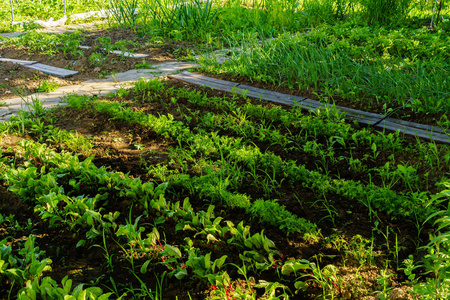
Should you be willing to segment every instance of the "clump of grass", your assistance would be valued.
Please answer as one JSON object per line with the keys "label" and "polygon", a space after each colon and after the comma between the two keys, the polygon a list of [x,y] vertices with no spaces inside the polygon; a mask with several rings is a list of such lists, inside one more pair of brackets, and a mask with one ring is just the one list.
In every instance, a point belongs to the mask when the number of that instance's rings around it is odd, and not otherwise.
{"label": "clump of grass", "polygon": [[395,106],[401,106],[410,107],[418,111],[427,113],[450,112],[449,92],[450,84],[442,74],[447,74],[449,70],[447,65],[437,58],[430,61],[426,59],[418,59],[410,60],[401,56],[396,57],[385,52],[381,58],[378,53],[370,54],[369,49],[363,50],[363,55],[354,52],[341,41],[328,40],[312,32],[310,36],[304,35],[293,36],[286,34],[276,39],[260,44],[254,41],[242,51],[236,50],[230,59],[221,65],[211,60],[203,60],[202,64],[207,70],[220,73],[226,72],[248,76],[259,81],[286,85],[290,88],[302,90],[312,90],[318,93],[330,96],[339,96],[357,102],[364,101],[365,105],[370,107],[374,103],[390,103]]}
{"label": "clump of grass", "polygon": [[40,82],[38,87],[38,91],[41,92],[45,93],[52,92],[59,88],[59,84],[57,82],[44,80],[45,81]]}
{"label": "clump of grass", "polygon": [[114,22],[120,27],[135,29],[139,16],[136,11],[138,6],[138,0],[110,0],[105,3],[107,7],[110,11],[109,20]]}

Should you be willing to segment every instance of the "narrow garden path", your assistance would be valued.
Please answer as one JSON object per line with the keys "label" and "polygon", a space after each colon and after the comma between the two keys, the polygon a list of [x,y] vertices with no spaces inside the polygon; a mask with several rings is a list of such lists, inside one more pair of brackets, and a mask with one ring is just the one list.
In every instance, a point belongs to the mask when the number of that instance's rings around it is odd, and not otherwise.
{"label": "narrow garden path", "polygon": [[175,73],[180,71],[198,66],[196,63],[182,62],[168,62],[157,65],[153,65],[154,69],[137,69],[108,76],[103,79],[89,80],[77,85],[64,86],[53,92],[47,93],[38,93],[30,95],[26,97],[20,97],[11,99],[3,100],[0,109],[0,122],[8,121],[10,117],[17,114],[19,110],[32,110],[37,104],[45,108],[50,108],[59,105],[65,105],[64,96],[71,93],[90,96],[103,96],[109,93],[113,93],[117,91],[122,87],[131,85],[140,78],[151,79]]}

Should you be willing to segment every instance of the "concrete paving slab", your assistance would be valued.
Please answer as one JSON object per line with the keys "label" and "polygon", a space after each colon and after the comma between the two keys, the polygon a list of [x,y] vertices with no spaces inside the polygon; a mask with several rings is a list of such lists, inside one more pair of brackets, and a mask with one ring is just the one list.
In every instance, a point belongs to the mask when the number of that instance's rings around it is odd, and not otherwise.
{"label": "concrete paving slab", "polygon": [[3,109],[1,110],[0,111],[0,118],[10,114],[12,113],[7,109]]}
{"label": "concrete paving slab", "polygon": [[13,115],[14,114],[9,114],[11,115],[8,115],[1,117],[0,122],[8,122]]}

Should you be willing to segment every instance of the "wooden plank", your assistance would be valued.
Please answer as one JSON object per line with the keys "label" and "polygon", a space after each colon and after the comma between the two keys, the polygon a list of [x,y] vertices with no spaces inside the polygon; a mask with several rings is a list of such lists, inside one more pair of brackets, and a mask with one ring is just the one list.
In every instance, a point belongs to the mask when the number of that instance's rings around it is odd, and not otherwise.
{"label": "wooden plank", "polygon": [[237,86],[240,89],[251,91],[260,94],[262,99],[269,101],[272,101],[285,104],[291,104],[291,105],[297,102],[300,102],[306,99],[306,97],[302,97],[271,91],[253,87],[247,85],[241,84]]}
{"label": "wooden plank", "polygon": [[289,97],[282,97],[274,96],[273,94],[269,94],[263,93],[261,99],[268,101],[279,103],[287,105],[292,105],[300,103],[304,100],[302,98],[300,101],[296,101],[296,100]]}
{"label": "wooden plank", "polygon": [[346,119],[353,120],[359,121],[358,122],[363,124],[372,125],[373,125],[380,121],[377,119],[369,118],[361,117],[363,116],[346,115]]}
{"label": "wooden plank", "polygon": [[262,95],[263,93],[266,94],[269,92],[269,91],[262,89],[242,84],[238,84],[237,87],[242,90],[246,90],[250,92],[254,92],[254,93]]}
{"label": "wooden plank", "polygon": [[[335,105],[334,107],[345,113],[345,119],[355,119],[359,122],[365,124],[373,125],[382,120],[381,116],[384,115],[379,115],[380,117],[375,117],[379,114],[375,114],[369,113],[365,114],[364,112]],[[300,103],[295,105],[308,110],[312,111],[318,108],[325,108],[333,106],[333,105],[327,103],[323,103],[318,101],[307,98]]]}
{"label": "wooden plank", "polygon": [[379,117],[375,116],[378,114],[366,114],[362,111],[347,108],[340,106],[336,106],[341,112],[345,113],[347,119],[348,118],[355,119],[360,121],[361,123],[374,125],[375,124],[381,122],[383,119],[383,115],[379,115]]}
{"label": "wooden plank", "polygon": [[325,106],[325,104],[321,102],[307,98],[301,102],[301,105],[302,107],[306,105],[306,106],[314,108],[320,108]]}
{"label": "wooden plank", "polygon": [[366,114],[362,111],[351,109],[346,108],[341,106],[333,105],[329,103],[325,103],[310,99],[306,99],[306,100],[302,102],[302,105],[306,104],[310,107],[315,109],[320,108],[329,108],[333,107],[339,110],[345,114],[345,119],[355,120],[355,119],[359,122],[365,124],[369,124],[373,125],[382,120],[383,115],[378,115],[381,117],[375,117],[377,114],[370,113]]}
{"label": "wooden plank", "polygon": [[43,73],[55,76],[64,78],[67,77],[72,76],[78,73],[77,71],[69,70],[55,67],[39,63],[35,63],[37,64],[29,65],[25,65],[25,67],[37,70],[43,72]]}
{"label": "wooden plank", "polygon": [[123,55],[124,57],[141,58],[147,57],[150,55],[144,54],[134,53],[126,52],[128,51],[123,52],[119,50],[114,50],[110,52],[117,55]]}
{"label": "wooden plank", "polygon": [[[109,52],[118,55],[122,55],[125,57],[140,58],[144,58],[150,56],[146,54],[133,53],[125,51],[125,52],[118,50],[113,50]],[[82,49],[88,49],[92,48],[90,46],[86,46],[80,45],[79,48]],[[102,50],[107,50],[103,48]]]}
{"label": "wooden plank", "polygon": [[242,89],[240,90],[238,90],[238,94],[242,95],[246,95],[248,97],[254,98],[260,100],[266,100],[262,94],[257,92],[250,91]]}
{"label": "wooden plank", "polygon": [[226,85],[221,84],[216,82],[205,81],[201,79],[194,77],[188,76],[184,76],[180,74],[176,74],[178,75],[168,75],[169,78],[173,78],[176,79],[201,86],[205,86],[211,88],[223,91],[232,92],[232,86]]}
{"label": "wooden plank", "polygon": [[[218,90],[223,91],[230,92],[230,93],[234,91],[234,87],[229,85],[223,84],[216,82],[205,81],[201,79],[193,78],[192,79],[190,78],[189,80],[198,80],[201,84],[199,85],[203,86]],[[239,92],[237,89],[236,92]]]}
{"label": "wooden plank", "polygon": [[11,62],[16,64],[25,65],[29,65],[37,63],[37,61],[18,60],[14,59],[2,58],[0,58],[0,61],[7,62]]}
{"label": "wooden plank", "polygon": [[[213,78],[208,77],[185,71],[181,73],[176,75],[169,75],[170,78],[178,79],[187,82],[195,84],[202,86],[205,85],[211,88],[227,92],[236,92],[239,94],[254,98],[259,99],[286,104],[293,104],[294,99],[289,99],[291,95],[289,95],[273,92],[267,93],[266,97],[266,92],[270,92],[264,90],[236,83]],[[305,99],[299,97],[301,100]]]}
{"label": "wooden plank", "polygon": [[210,80],[206,80],[200,76],[193,76],[185,74],[184,73],[186,72],[181,72],[183,73],[172,75],[168,75],[169,78],[172,78],[195,84],[202,86],[212,87],[215,88],[215,87],[220,88],[230,89],[235,86],[234,85],[230,84],[229,85],[227,81]]}
{"label": "wooden plank", "polygon": [[175,79],[189,83],[195,84],[200,86],[204,84],[204,81],[200,79],[195,78],[181,75],[182,74],[176,74],[174,75],[168,75],[169,78]]}
{"label": "wooden plank", "polygon": [[380,120],[385,118],[385,116],[381,114],[372,113],[354,109],[340,106],[336,105],[336,107],[343,111],[345,111],[348,115],[357,116],[361,116]]}
{"label": "wooden plank", "polygon": [[[236,87],[239,94],[245,93],[250,97],[291,105],[295,105],[310,111],[314,111],[320,108],[330,107],[332,105],[307,98],[294,96],[265,90],[249,86],[208,77],[185,71],[177,75],[169,75],[169,77],[180,80],[199,85],[206,85],[224,91],[230,92],[234,91]],[[429,140],[450,144],[450,139],[441,128],[396,119],[388,118],[381,114],[372,113],[344,107],[340,106],[333,106],[346,114],[346,118],[350,119],[354,119],[363,124],[375,125],[376,127],[395,131],[399,130],[404,133],[409,135],[416,136]]]}
{"label": "wooden plank", "polygon": [[450,144],[450,139],[447,135],[435,132],[429,132],[425,130],[417,128],[413,128],[405,125],[403,125],[386,120],[384,120],[375,126],[377,127],[394,131],[400,131],[404,133],[409,135],[416,136],[429,140],[434,140],[438,142],[447,143],[445,144]]}
{"label": "wooden plank", "polygon": [[311,111],[315,111],[317,108],[321,108],[325,106],[324,103],[321,103],[317,101],[307,98],[306,99],[299,103],[294,105],[300,107],[301,109],[305,109]]}
{"label": "wooden plank", "polygon": [[410,127],[421,129],[426,131],[433,132],[441,133],[445,134],[445,130],[444,130],[441,128],[436,126],[432,126],[418,123],[407,121],[391,118],[384,119],[390,122],[396,123]]}
{"label": "wooden plank", "polygon": [[183,73],[177,74],[179,75],[188,77],[195,78],[208,82],[212,84],[218,84],[226,86],[235,87],[239,85],[239,83],[232,82],[218,79],[197,74],[186,71],[181,72]]}
{"label": "wooden plank", "polygon": [[170,75],[169,77],[194,83],[194,80],[187,80],[193,78],[198,79],[195,84],[203,85],[206,84],[207,86],[222,90],[222,91],[233,92],[233,87],[238,89],[235,90],[240,94],[245,94],[250,97],[286,104],[292,104],[295,102],[303,101],[306,97],[301,97],[284,94],[265,90],[241,84],[209,77],[193,73],[185,71],[177,75]]}

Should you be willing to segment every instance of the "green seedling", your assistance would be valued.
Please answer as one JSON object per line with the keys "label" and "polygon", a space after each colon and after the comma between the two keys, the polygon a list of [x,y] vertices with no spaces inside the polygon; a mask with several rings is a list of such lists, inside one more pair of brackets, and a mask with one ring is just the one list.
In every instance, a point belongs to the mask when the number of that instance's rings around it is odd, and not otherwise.
{"label": "green seedling", "polygon": [[135,68],[140,69],[154,69],[154,67],[146,62],[144,58],[141,63],[137,64],[135,64]]}
{"label": "green seedling", "polygon": [[55,91],[59,86],[60,85],[56,82],[52,81],[48,81],[44,80],[45,81],[40,82],[38,86],[38,91],[41,92],[47,93]]}

